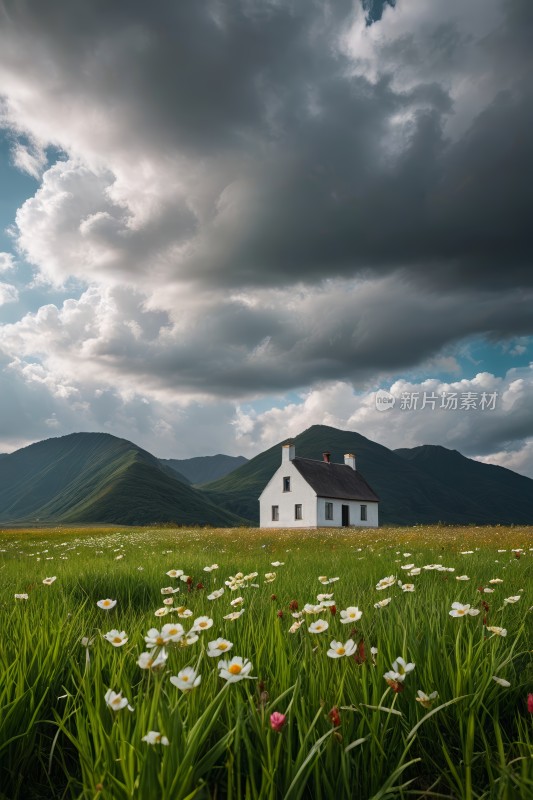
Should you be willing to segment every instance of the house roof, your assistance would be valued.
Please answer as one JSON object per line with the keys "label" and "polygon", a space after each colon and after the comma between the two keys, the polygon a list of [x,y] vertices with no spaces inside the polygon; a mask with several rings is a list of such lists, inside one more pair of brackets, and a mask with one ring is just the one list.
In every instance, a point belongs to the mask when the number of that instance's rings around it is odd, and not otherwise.
{"label": "house roof", "polygon": [[295,457],[291,462],[319,497],[376,502],[379,498],[359,472],[344,464],[338,464],[304,458]]}

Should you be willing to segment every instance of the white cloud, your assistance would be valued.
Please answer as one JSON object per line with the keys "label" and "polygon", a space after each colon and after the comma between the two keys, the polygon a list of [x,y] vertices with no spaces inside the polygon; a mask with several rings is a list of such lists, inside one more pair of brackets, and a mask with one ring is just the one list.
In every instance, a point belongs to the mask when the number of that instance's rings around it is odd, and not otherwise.
{"label": "white cloud", "polygon": [[[438,444],[490,463],[498,463],[533,477],[532,445],[533,423],[530,410],[533,403],[533,364],[528,368],[510,370],[503,379],[485,372],[468,379],[446,382],[435,379],[427,379],[418,383],[399,379],[387,388],[396,400],[395,406],[387,411],[377,411],[374,388],[365,393],[356,392],[350,384],[339,382],[317,387],[303,394],[300,401],[258,412],[238,408],[234,423],[237,441],[248,448],[266,449],[284,438],[292,437],[314,424],[322,424],[357,432],[390,448],[413,447],[424,444]],[[480,404],[482,393],[497,393],[494,410],[481,410]],[[418,395],[417,409],[400,410],[402,393],[408,396]],[[443,392],[447,398],[454,392],[458,398],[458,410],[440,408]],[[461,399],[468,393],[474,394],[477,409],[461,409]],[[438,397],[434,409],[430,402],[422,409],[425,392],[427,398]]]}
{"label": "white cloud", "polygon": [[16,287],[8,283],[0,282],[0,306],[8,303],[15,302],[18,300],[19,295]]}
{"label": "white cloud", "polygon": [[6,272],[11,270],[15,268],[15,264],[14,257],[11,253],[4,252],[0,252],[0,273]]}

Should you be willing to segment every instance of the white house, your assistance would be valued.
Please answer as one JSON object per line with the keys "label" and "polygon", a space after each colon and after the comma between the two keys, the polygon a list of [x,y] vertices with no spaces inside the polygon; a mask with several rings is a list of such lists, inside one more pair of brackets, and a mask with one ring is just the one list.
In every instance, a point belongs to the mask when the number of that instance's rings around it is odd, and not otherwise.
{"label": "white house", "polygon": [[331,463],[329,453],[324,453],[322,461],[296,457],[294,443],[282,445],[282,458],[281,465],[267,484],[260,496],[260,528],[288,528],[345,527],[351,526],[378,527],[378,497],[356,468],[355,455],[349,454],[344,455],[344,464]]}

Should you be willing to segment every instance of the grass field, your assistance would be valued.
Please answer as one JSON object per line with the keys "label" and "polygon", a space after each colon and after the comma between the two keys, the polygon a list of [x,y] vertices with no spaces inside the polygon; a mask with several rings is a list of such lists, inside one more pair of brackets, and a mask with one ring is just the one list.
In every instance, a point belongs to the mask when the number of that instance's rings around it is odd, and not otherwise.
{"label": "grass field", "polygon": [[[533,799],[533,695],[533,620],[533,528],[417,527],[298,532],[245,529],[60,529],[0,531],[0,799],[5,800],[52,798],[175,800],[182,798],[398,798]],[[221,638],[227,641],[225,652],[209,644]],[[213,591],[224,588],[220,597],[209,599]]]}

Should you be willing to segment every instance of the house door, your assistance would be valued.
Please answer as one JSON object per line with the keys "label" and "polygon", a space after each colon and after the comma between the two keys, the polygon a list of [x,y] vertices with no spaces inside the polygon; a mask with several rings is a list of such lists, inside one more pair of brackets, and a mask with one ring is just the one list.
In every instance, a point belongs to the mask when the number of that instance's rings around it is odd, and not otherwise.
{"label": "house door", "polygon": [[349,506],[347,505],[342,505],[342,526],[345,527],[349,526],[350,524]]}

